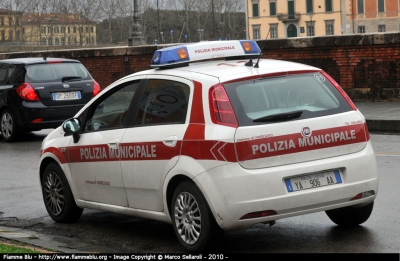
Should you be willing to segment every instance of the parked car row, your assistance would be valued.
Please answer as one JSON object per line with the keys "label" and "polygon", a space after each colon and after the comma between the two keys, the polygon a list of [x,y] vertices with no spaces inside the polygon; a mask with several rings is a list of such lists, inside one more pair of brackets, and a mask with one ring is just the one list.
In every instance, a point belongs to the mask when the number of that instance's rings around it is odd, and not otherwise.
{"label": "parked car row", "polygon": [[56,128],[61,125],[63,121],[73,116],[88,102],[101,91],[100,86],[93,78],[85,67],[78,60],[55,58],[17,58],[19,59],[0,60],[0,130],[3,140],[9,142],[17,140],[20,135],[25,131],[35,131],[46,128]]}

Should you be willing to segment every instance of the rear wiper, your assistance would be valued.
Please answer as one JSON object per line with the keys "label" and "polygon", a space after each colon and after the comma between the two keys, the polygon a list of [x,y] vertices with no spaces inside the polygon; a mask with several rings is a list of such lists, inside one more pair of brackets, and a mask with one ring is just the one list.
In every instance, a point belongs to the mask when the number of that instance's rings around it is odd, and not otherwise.
{"label": "rear wiper", "polygon": [[82,78],[83,77],[75,76],[66,76],[62,78],[62,82],[74,80],[78,80]]}
{"label": "rear wiper", "polygon": [[301,111],[296,111],[292,112],[275,114],[262,117],[258,118],[253,120],[253,122],[257,122],[276,121],[282,121],[289,120],[293,119],[298,118],[302,115],[303,111],[299,110]]}

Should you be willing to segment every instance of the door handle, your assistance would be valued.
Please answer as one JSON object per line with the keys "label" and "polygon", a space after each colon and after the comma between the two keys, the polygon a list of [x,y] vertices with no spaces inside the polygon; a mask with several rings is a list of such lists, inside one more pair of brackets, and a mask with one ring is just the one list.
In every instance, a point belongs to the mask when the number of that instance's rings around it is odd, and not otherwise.
{"label": "door handle", "polygon": [[170,136],[163,139],[163,144],[170,147],[175,147],[177,143],[178,138],[176,137],[178,136],[172,135],[174,136]]}
{"label": "door handle", "polygon": [[119,147],[119,143],[120,143],[119,139],[116,139],[112,140],[108,142],[108,146],[113,149],[115,149]]}

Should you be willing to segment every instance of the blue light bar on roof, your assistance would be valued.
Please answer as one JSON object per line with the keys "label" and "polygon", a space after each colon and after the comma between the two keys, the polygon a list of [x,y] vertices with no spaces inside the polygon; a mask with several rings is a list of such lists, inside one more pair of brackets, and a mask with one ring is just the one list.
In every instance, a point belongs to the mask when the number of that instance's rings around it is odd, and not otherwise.
{"label": "blue light bar on roof", "polygon": [[255,41],[247,40],[242,40],[238,41],[219,41],[201,42],[193,44],[188,44],[175,46],[161,49],[156,51],[153,56],[150,66],[155,68],[173,66],[181,64],[186,64],[191,62],[223,57],[244,57],[260,56],[261,51],[258,45]]}

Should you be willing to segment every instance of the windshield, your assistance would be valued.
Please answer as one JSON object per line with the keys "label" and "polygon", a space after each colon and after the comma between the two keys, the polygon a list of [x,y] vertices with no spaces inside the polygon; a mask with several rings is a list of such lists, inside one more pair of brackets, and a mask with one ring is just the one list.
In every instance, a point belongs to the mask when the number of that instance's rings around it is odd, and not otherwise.
{"label": "windshield", "polygon": [[41,64],[31,65],[26,67],[27,72],[26,75],[26,82],[43,82],[62,81],[62,79],[81,79],[86,80],[91,78],[89,74],[83,65],[79,63],[54,63],[50,64]]}
{"label": "windshield", "polygon": [[270,124],[279,121],[286,121],[317,117],[339,113],[351,110],[350,106],[332,84],[321,74],[317,72],[315,73],[309,73],[283,76],[279,77],[258,79],[228,84],[224,85],[230,99],[240,126],[244,126],[260,124]]}

